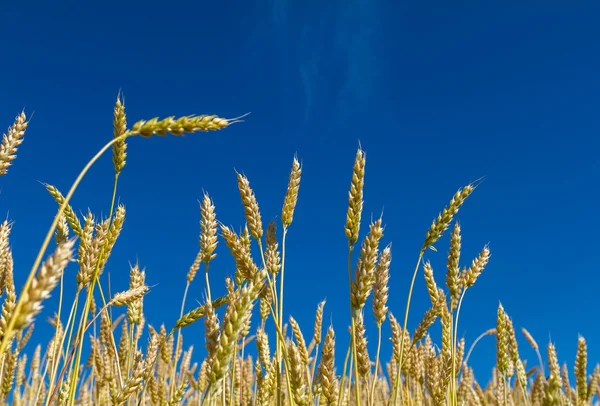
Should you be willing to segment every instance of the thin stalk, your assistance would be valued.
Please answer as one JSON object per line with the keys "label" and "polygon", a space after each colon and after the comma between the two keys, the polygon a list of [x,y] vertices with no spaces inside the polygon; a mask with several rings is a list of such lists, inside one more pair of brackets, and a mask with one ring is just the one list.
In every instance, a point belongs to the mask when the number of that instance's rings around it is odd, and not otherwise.
{"label": "thin stalk", "polygon": [[[283,330],[283,313],[284,291],[285,260],[286,256],[286,244],[287,228],[285,225],[283,228],[282,243],[282,256],[280,274],[280,286],[278,302],[279,306],[278,323],[279,321],[279,329]],[[278,342],[278,348],[281,350],[284,345],[284,337]],[[281,371],[281,357],[278,361],[278,371]],[[292,397],[292,393],[293,392],[289,391],[289,396],[291,400]],[[281,400],[280,399],[279,390],[278,393],[278,404]]]}
{"label": "thin stalk", "polygon": [[348,360],[350,357],[350,351],[352,348],[352,343],[348,343],[348,349],[346,352],[346,358],[344,358],[344,367],[342,370],[342,380],[340,383],[340,387],[342,392],[338,398],[338,406],[342,405],[342,399],[344,396],[345,391],[346,393],[346,387],[344,386],[344,382],[346,379],[346,369],[348,366]]}
{"label": "thin stalk", "polygon": [[205,278],[207,293],[208,300],[212,302],[211,297],[211,291],[209,279],[209,262],[206,262],[205,271]]}
{"label": "thin stalk", "polygon": [[341,390],[341,394],[338,398],[338,406],[340,406],[343,397],[345,392],[345,386],[344,386],[346,374],[348,363],[350,356],[352,345],[353,344],[349,343],[343,366],[343,371],[340,386]]}
{"label": "thin stalk", "polygon": [[452,394],[452,398],[453,404],[457,404],[458,402],[456,386],[456,382],[461,369],[459,367],[459,371],[456,371],[456,363],[455,359],[456,355],[457,339],[457,333],[459,317],[463,300],[467,289],[463,289],[461,296],[459,300],[456,314],[456,318],[454,322],[452,334],[453,341],[452,352],[452,387],[453,389]]}
{"label": "thin stalk", "polygon": [[353,370],[354,372],[353,365],[354,360],[352,356],[350,359],[349,377],[348,382],[348,400],[347,404],[349,405],[350,404],[352,388]]}
{"label": "thin stalk", "polygon": [[[413,274],[408,296],[404,319],[402,334],[407,330],[408,319],[411,301],[415,283],[419,268],[421,262],[424,254],[423,248],[420,252],[416,266]],[[399,392],[400,370],[400,366],[402,365],[404,346],[405,340],[401,340],[400,357],[400,361],[398,364],[397,373],[397,377],[396,381],[394,385],[394,406],[396,403],[398,398]]]}
{"label": "thin stalk", "polygon": [[[354,370],[355,380],[354,384],[356,401],[356,406],[360,406],[360,391],[359,384],[358,361],[358,355],[356,349],[356,320],[355,322],[356,315],[356,311],[355,309],[352,319],[352,329],[353,351]],[[351,385],[351,380],[349,380],[349,384]]]}
{"label": "thin stalk", "polygon": [[465,358],[464,364],[468,364],[468,361],[473,350],[477,343],[482,339],[488,335],[491,335],[489,334],[488,333],[489,330],[481,334],[476,339],[472,344]]}
{"label": "thin stalk", "polygon": [[381,335],[382,337],[381,328],[381,324],[378,324],[378,340],[376,356],[375,367],[371,389],[370,398],[370,404],[374,406],[374,398],[375,386],[377,381],[377,377],[379,361],[380,352],[381,344]]}
{"label": "thin stalk", "polygon": [[[358,358],[356,348],[356,324],[355,320],[356,316],[356,309],[353,308],[351,303],[351,321],[352,349],[354,369],[355,379],[355,394],[356,398],[357,406],[360,406],[360,391],[358,379],[359,376],[358,371]],[[353,282],[351,265],[352,255],[354,250],[354,246],[349,246],[348,263],[348,272],[350,288],[350,296],[352,293],[352,282]]]}

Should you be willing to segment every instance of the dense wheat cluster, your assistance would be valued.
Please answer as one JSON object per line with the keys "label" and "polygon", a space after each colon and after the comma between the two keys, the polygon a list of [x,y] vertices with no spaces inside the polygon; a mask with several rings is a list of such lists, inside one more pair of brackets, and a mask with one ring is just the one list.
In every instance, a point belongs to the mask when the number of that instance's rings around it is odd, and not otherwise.
{"label": "dense wheat cluster", "polygon": [[[221,130],[238,121],[212,116],[190,116],[143,120],[128,128],[125,105],[119,95],[114,110],[114,138],[89,163],[66,195],[50,184],[45,186],[58,205],[58,212],[23,287],[14,285],[9,221],[0,224],[0,292],[3,296],[0,324],[0,398],[3,404],[28,405],[336,405],[591,405],[600,395],[600,368],[588,365],[586,340],[579,338],[575,363],[562,363],[552,342],[547,344],[545,352],[527,330],[517,328],[500,304],[494,327],[470,344],[456,334],[464,296],[475,286],[492,255],[485,245],[475,259],[461,257],[461,228],[454,217],[478,185],[472,183],[458,190],[424,233],[403,315],[388,311],[388,282],[393,271],[392,246],[386,239],[383,217],[364,224],[362,209],[367,154],[359,148],[349,175],[350,184],[345,229],[348,246],[348,312],[348,328],[337,332],[327,322],[325,302],[315,303],[314,326],[300,326],[294,317],[284,311],[286,256],[286,236],[298,219],[294,213],[301,185],[302,165],[294,156],[286,190],[282,184],[282,212],[268,214],[282,222],[265,222],[249,179],[241,173],[236,176],[246,222],[239,231],[218,221],[218,209],[209,193],[202,198],[198,252],[181,283],[185,287],[180,314],[173,315],[171,325],[151,326],[145,322],[144,300],[150,289],[146,284],[146,271],[137,264],[131,266],[129,284],[110,296],[104,269],[125,222],[126,210],[124,205],[115,205],[119,176],[126,174],[127,138]],[[110,147],[113,155],[114,192],[108,218],[99,218],[89,211],[82,217],[69,201],[89,167]],[[496,362],[490,382],[478,382],[468,360],[474,346],[484,336],[496,337]],[[28,124],[25,113],[20,113],[3,137],[0,152],[0,175],[5,175],[22,143]],[[431,304],[414,331],[407,330],[415,278],[424,277]],[[60,296],[58,309],[47,309],[54,334],[50,342],[35,344],[34,322],[51,294]],[[236,264],[236,273],[223,281],[212,279],[216,245],[225,244]],[[435,270],[424,256],[447,230],[450,234],[446,270]],[[206,302],[195,308],[185,307],[189,285],[201,284],[206,293]],[[520,357],[518,341],[534,348],[539,358],[531,362]],[[205,336],[185,338],[185,327],[202,322]],[[215,284],[225,286],[227,294],[216,298],[210,293]],[[382,343],[391,343],[391,359],[381,359]],[[349,347],[336,346],[337,336],[349,334]],[[63,295],[64,284],[77,286],[75,297]],[[433,338],[429,328],[440,322],[442,333]],[[76,278],[63,277],[66,267],[76,268]],[[382,326],[389,322],[392,337],[382,337]],[[405,292],[391,292],[402,298]],[[52,244],[53,253],[45,254]]]}

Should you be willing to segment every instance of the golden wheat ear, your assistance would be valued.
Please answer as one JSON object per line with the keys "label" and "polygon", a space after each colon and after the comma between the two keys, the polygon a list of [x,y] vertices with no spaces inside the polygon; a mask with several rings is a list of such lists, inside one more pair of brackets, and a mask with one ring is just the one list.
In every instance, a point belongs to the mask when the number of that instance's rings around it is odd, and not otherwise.
{"label": "golden wheat ear", "polygon": [[8,168],[16,157],[17,148],[21,145],[28,125],[24,111],[23,110],[15,119],[13,124],[8,129],[7,133],[3,135],[0,147],[0,177],[6,174]]}

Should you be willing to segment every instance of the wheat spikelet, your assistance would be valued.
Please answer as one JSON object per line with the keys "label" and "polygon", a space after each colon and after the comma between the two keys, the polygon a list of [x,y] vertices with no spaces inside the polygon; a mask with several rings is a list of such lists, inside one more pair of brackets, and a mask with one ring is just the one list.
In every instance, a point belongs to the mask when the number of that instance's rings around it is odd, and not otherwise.
{"label": "wheat spikelet", "polygon": [[4,372],[2,377],[1,386],[2,393],[5,398],[8,395],[13,387],[16,369],[17,365],[18,351],[17,350],[13,351],[8,352],[4,361]]}
{"label": "wheat spikelet", "polygon": [[389,323],[390,323],[392,338],[391,336],[392,346],[392,356],[395,362],[398,363],[400,362],[400,350],[402,343],[402,329],[400,325],[393,314],[393,313],[389,312]]}
{"label": "wheat spikelet", "polygon": [[321,360],[319,366],[318,377],[323,397],[327,405],[332,405],[336,404],[339,396],[337,379],[335,375],[335,334],[332,326],[330,326],[325,339],[321,354]]}
{"label": "wheat spikelet", "polygon": [[422,247],[422,252],[429,247],[433,246],[446,230],[453,218],[458,212],[460,208],[466,199],[472,192],[474,190],[474,186],[470,184],[461,189],[458,190],[451,200],[449,204],[438,216],[433,222],[426,234],[426,238]]}
{"label": "wheat spikelet", "polygon": [[116,293],[110,301],[109,304],[113,306],[128,306],[136,302],[138,302],[146,295],[149,290],[149,287],[144,285],[135,287],[123,292]]}
{"label": "wheat spikelet", "polygon": [[303,364],[308,367],[309,359],[309,355],[304,337],[298,324],[296,320],[295,320],[291,315],[289,319],[293,334],[297,344],[296,348]]}
{"label": "wheat spikelet", "polygon": [[[77,237],[82,238],[82,228],[80,222],[71,206],[67,205],[63,213],[67,220],[71,228]],[[48,184],[44,184],[44,185],[48,191],[55,200],[59,207],[64,203],[65,199],[61,192],[54,186]]]}
{"label": "wheat spikelet", "polygon": [[300,182],[302,170],[299,162],[295,156],[294,158],[292,168],[290,175],[287,189],[282,210],[282,215],[281,219],[284,227],[288,227],[292,223],[295,207],[297,203]]}
{"label": "wheat spikelet", "polygon": [[15,119],[14,123],[9,128],[6,134],[3,134],[2,141],[0,148],[0,177],[6,174],[8,168],[16,157],[17,148],[21,145],[28,124],[25,113],[21,112]]}
{"label": "wheat spikelet", "polygon": [[255,240],[260,240],[263,234],[262,223],[259,207],[254,192],[250,186],[249,180],[243,175],[237,172],[237,179],[240,195],[244,209],[247,223],[250,233]]}
{"label": "wheat spikelet", "polygon": [[576,380],[576,388],[577,394],[578,404],[584,404],[587,400],[587,345],[585,339],[581,336],[579,336],[576,356],[574,372]]}
{"label": "wheat spikelet", "polygon": [[124,224],[126,212],[125,205],[119,204],[117,208],[113,219],[108,230],[106,243],[105,246],[105,256],[108,257],[110,252],[115,244],[122,230]]}
{"label": "wheat spikelet", "polygon": [[302,357],[298,348],[291,340],[288,344],[288,354],[290,366],[290,380],[292,393],[295,403],[299,406],[305,406],[309,404],[308,400],[305,367],[306,364],[302,361]]}
{"label": "wheat spikelet", "polygon": [[211,364],[209,370],[209,379],[214,384],[225,376],[231,359],[233,355],[235,343],[245,323],[244,323],[252,309],[254,302],[258,296],[261,287],[249,281],[249,284],[240,289],[239,296],[234,300],[230,301],[223,319],[219,344],[216,350],[215,356],[211,359]]}
{"label": "wheat spikelet", "polygon": [[454,229],[451,235],[451,245],[447,262],[447,276],[446,281],[450,294],[450,308],[452,312],[455,309],[459,301],[461,290],[461,282],[459,276],[459,265],[461,245],[461,240],[460,227],[458,222],[456,221]]}
{"label": "wheat spikelet", "polygon": [[177,119],[173,116],[162,119],[154,118],[147,121],[141,120],[134,124],[130,131],[125,134],[130,136],[137,135],[148,138],[153,135],[164,136],[168,133],[176,136],[180,136],[186,133],[190,133],[212,131],[223,129],[233,122],[227,119],[221,118],[214,115],[205,115],[195,116],[191,115],[189,116],[183,116]]}
{"label": "wheat spikelet", "polygon": [[235,260],[237,269],[245,279],[251,280],[258,272],[258,268],[252,259],[246,245],[237,236],[228,226],[221,225],[222,234],[225,239],[226,244]]}
{"label": "wheat spikelet", "polygon": [[365,328],[363,315],[361,311],[359,311],[356,316],[355,337],[357,358],[358,362],[358,372],[361,377],[365,380],[367,379],[370,372],[370,366],[371,362],[369,356],[367,346],[366,328]]}
{"label": "wheat spikelet", "polygon": [[48,297],[56,285],[64,269],[72,258],[73,250],[74,240],[70,240],[65,243],[57,247],[54,253],[41,266],[36,276],[33,280],[28,290],[21,296],[22,305],[19,313],[14,315],[15,318],[14,325],[15,330],[21,330],[31,324],[35,317],[40,311],[42,307],[41,303]]}
{"label": "wheat spikelet", "polygon": [[352,284],[351,299],[352,306],[356,309],[361,309],[364,305],[375,282],[374,270],[377,258],[379,241],[383,235],[383,229],[381,225],[382,221],[381,218],[371,224],[369,233],[363,242],[361,249],[361,253],[355,273],[355,279]]}
{"label": "wheat spikelet", "polygon": [[324,308],[326,301],[321,301],[323,302],[320,302],[317,308],[315,319],[314,327],[313,340],[314,340],[316,344],[320,344],[322,335],[322,326],[323,314]]}
{"label": "wheat spikelet", "polygon": [[433,269],[429,261],[424,263],[424,273],[427,289],[433,306],[438,300],[438,290],[437,285],[434,278]]}
{"label": "wheat spikelet", "polygon": [[217,246],[217,226],[214,202],[212,200],[205,192],[201,208],[201,224],[200,247],[202,261],[207,264],[216,257],[215,250]]}
{"label": "wheat spikelet", "polygon": [[352,179],[349,194],[349,203],[346,220],[345,231],[350,246],[354,245],[358,239],[363,206],[363,197],[364,181],[366,158],[366,154],[359,148],[356,155],[353,168]]}
{"label": "wheat spikelet", "polygon": [[[203,317],[204,317],[206,310],[204,305],[202,305],[187,313],[175,322],[175,329],[179,329],[190,325]],[[228,296],[222,296],[212,301],[212,308],[217,309],[226,304],[229,303],[230,299]]]}
{"label": "wheat spikelet", "polygon": [[11,230],[12,225],[6,220],[0,225],[0,295],[5,289],[6,285],[8,258],[10,254],[9,245],[9,237]]}
{"label": "wheat spikelet", "polygon": [[375,270],[375,280],[372,307],[377,326],[381,326],[385,320],[388,309],[387,305],[388,297],[388,292],[389,272],[391,261],[391,246],[387,246],[382,252],[377,262]]}
{"label": "wheat spikelet", "polygon": [[416,344],[419,341],[424,337],[428,330],[435,321],[438,315],[439,310],[435,308],[429,308],[425,313],[421,321],[418,325],[413,335],[412,344]]}
{"label": "wheat spikelet", "polygon": [[62,214],[59,219],[56,230],[55,235],[55,240],[57,245],[59,245],[65,242],[69,237],[69,228],[68,223],[64,214]]}
{"label": "wheat spikelet", "polygon": [[463,282],[466,289],[473,286],[477,279],[484,269],[487,264],[489,260],[490,255],[490,251],[487,246],[482,249],[478,257],[474,259],[469,269],[465,272]]}
{"label": "wheat spikelet", "polygon": [[[113,113],[113,134],[114,138],[118,138],[124,135],[127,130],[127,123],[124,102],[122,99],[120,92],[116,101]],[[120,174],[126,163],[127,152],[126,154],[127,145],[125,139],[123,138],[116,141],[113,145],[113,163],[117,176]]]}
{"label": "wheat spikelet", "polygon": [[204,306],[205,314],[204,320],[205,334],[205,347],[207,351],[207,355],[206,359],[207,363],[207,368],[211,368],[211,363],[216,354],[219,342],[220,336],[219,322],[213,308],[212,304],[209,300]]}
{"label": "wheat spikelet", "polygon": [[265,260],[267,269],[272,275],[276,275],[279,271],[281,267],[280,254],[278,250],[278,245],[276,235],[276,225],[275,221],[271,221],[268,226],[267,230],[266,241]]}
{"label": "wheat spikelet", "polygon": [[509,369],[508,350],[506,319],[506,317],[503,306],[500,303],[499,306],[497,316],[496,332],[497,344],[497,365],[498,369],[501,374],[506,375]]}
{"label": "wheat spikelet", "polygon": [[[143,298],[145,292],[140,297],[130,301],[127,305],[127,317],[130,324],[138,324],[140,323],[143,311]],[[145,289],[145,271],[140,269],[137,263],[130,268],[130,285],[129,283],[130,290],[141,289]]]}

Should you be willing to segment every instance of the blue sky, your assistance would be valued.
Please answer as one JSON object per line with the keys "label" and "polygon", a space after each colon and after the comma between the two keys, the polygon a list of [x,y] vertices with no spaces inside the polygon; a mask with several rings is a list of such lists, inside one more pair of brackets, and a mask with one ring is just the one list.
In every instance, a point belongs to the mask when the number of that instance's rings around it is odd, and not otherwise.
{"label": "blue sky", "polygon": [[[288,238],[286,313],[294,315],[309,336],[317,303],[327,298],[326,321],[333,323],[338,335],[338,356],[342,359],[347,344],[348,284],[345,266],[347,243],[343,230],[352,163],[359,142],[367,152],[364,220],[384,214],[385,243],[393,242],[390,309],[401,319],[414,263],[428,226],[458,188],[485,175],[485,179],[458,215],[463,231],[463,260],[466,265],[489,242],[493,260],[465,299],[459,331],[469,342],[494,324],[499,300],[518,327],[526,327],[543,347],[551,338],[557,345],[560,359],[573,365],[578,333],[588,339],[591,368],[599,356],[600,331],[593,318],[597,307],[599,202],[598,190],[600,79],[598,5],[588,2],[447,2],[287,1],[68,2],[4,1],[0,8],[0,44],[4,61],[0,78],[0,122],[4,129],[21,110],[35,114],[15,164],[1,180],[0,210],[15,222],[12,236],[17,284],[22,284],[57,208],[40,183],[49,182],[66,192],[79,170],[112,135],[112,110],[119,88],[124,92],[129,122],[167,115],[212,114],[231,118],[251,111],[245,122],[218,133],[129,141],[129,158],[120,181],[119,199],[128,209],[124,231],[107,266],[113,291],[127,287],[130,262],[138,261],[147,269],[147,282],[154,286],[144,306],[149,323],[171,325],[177,319],[187,271],[196,253],[199,228],[198,201],[206,190],[214,199],[219,220],[240,229],[244,217],[236,185],[235,169],[248,175],[257,196],[265,223],[279,215],[294,153],[304,164],[299,204]],[[92,169],[72,201],[76,211],[107,215],[110,203],[113,171],[109,154]],[[222,242],[210,274],[215,291],[224,291],[223,278],[234,273],[233,263]],[[483,340],[471,359],[484,378],[495,361],[494,339]],[[428,256],[442,284],[449,241],[445,237]],[[429,303],[420,273],[410,319],[413,328]],[[201,325],[188,328],[187,342],[202,350]],[[200,278],[191,286],[188,309],[204,296]],[[43,322],[55,302],[53,297],[38,323],[37,337],[44,341],[49,335]],[[523,339],[520,349],[531,367],[536,359]],[[377,330],[371,325],[369,339],[374,354]],[[66,272],[74,280],[75,266]]]}

